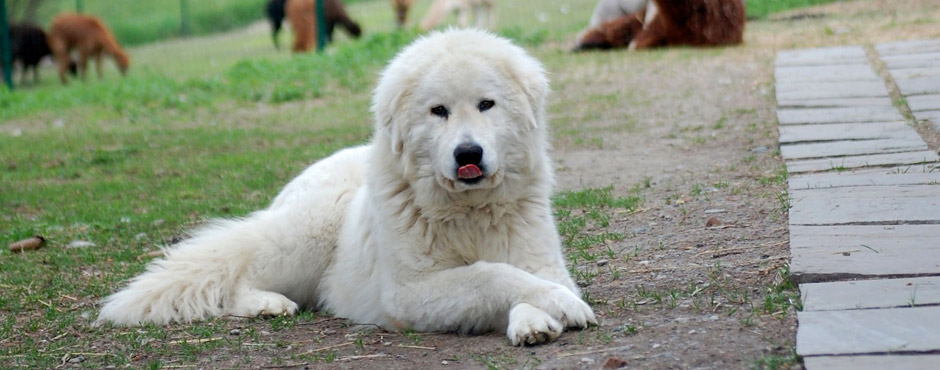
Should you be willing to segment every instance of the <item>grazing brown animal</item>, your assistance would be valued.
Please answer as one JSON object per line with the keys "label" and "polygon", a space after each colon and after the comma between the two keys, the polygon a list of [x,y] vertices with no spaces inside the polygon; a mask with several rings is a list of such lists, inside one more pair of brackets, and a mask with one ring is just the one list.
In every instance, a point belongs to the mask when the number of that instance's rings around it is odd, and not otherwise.
{"label": "grazing brown animal", "polygon": [[395,11],[396,21],[399,28],[404,26],[407,20],[408,11],[413,4],[415,0],[390,0],[394,13]]}
{"label": "grazing brown animal", "polygon": [[[350,18],[340,0],[324,0],[324,15],[326,23],[326,37],[327,43],[331,42],[334,29],[337,24],[342,27],[354,38],[359,38],[362,32],[360,26]],[[276,48],[280,49],[278,36],[285,16],[285,6],[286,0],[269,0],[266,11],[267,15],[272,27],[272,37]]]}
{"label": "grazing brown animal", "polygon": [[[315,11],[315,0],[287,0],[285,7],[285,13],[290,22],[295,36],[292,48],[293,52],[306,52],[311,50],[316,45],[318,32]],[[339,1],[335,1],[335,6],[326,6],[331,1],[327,0],[324,7],[325,17],[329,25],[334,22],[343,24],[354,37],[358,37],[361,31],[358,25],[349,18],[343,6]],[[328,29],[329,33],[333,30]]]}
{"label": "grazing brown animal", "polygon": [[[651,0],[645,11],[628,15],[604,24],[587,32],[579,41],[575,49],[580,50],[592,48],[617,47],[624,46],[624,39],[631,49],[639,49],[675,45],[708,46],[730,45],[742,43],[746,18],[744,0]],[[637,31],[637,23],[643,26]]]}
{"label": "grazing brown animal", "polygon": [[127,55],[118,44],[109,30],[100,20],[94,17],[80,14],[69,13],[58,16],[53,19],[48,36],[49,46],[57,60],[59,77],[63,85],[67,83],[65,74],[68,68],[70,50],[77,49],[78,53],[78,69],[81,79],[85,80],[87,61],[92,57],[96,59],[96,67],[99,78],[103,78],[102,63],[102,54],[108,54],[114,59],[122,75],[126,74],[130,62]]}

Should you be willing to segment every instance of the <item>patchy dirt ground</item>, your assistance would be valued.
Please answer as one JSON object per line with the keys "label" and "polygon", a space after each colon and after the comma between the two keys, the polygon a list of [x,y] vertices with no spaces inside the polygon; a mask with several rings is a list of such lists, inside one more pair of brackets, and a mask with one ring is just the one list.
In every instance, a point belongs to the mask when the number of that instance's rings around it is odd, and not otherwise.
{"label": "patchy dirt ground", "polygon": [[[536,51],[552,71],[555,94],[551,101],[559,190],[609,187],[614,196],[642,198],[638,208],[599,207],[566,209],[559,222],[566,223],[589,213],[597,214],[571,236],[599,241],[582,250],[569,250],[573,271],[602,322],[598,327],[564,334],[556,343],[535,347],[511,348],[502,332],[470,337],[451,334],[388,333],[372,327],[350,327],[345,321],[322,316],[281,329],[276,321],[236,320],[219,322],[229,334],[210,340],[234,343],[192,356],[161,359],[170,367],[359,368],[405,369],[418,368],[600,368],[609,363],[634,368],[702,368],[801,367],[794,353],[798,293],[787,280],[786,176],[776,145],[776,124],[772,88],[772,62],[777,49],[878,42],[940,36],[940,6],[933,0],[845,2],[778,15],[770,20],[749,23],[744,46],[725,49],[677,49],[635,53],[623,51],[572,55],[561,51],[567,45],[544,45]],[[104,337],[92,351],[107,351],[108,339]],[[143,352],[134,362],[143,367],[151,359]],[[133,335],[134,329],[115,330],[114,335]],[[186,340],[185,333],[167,340]]]}

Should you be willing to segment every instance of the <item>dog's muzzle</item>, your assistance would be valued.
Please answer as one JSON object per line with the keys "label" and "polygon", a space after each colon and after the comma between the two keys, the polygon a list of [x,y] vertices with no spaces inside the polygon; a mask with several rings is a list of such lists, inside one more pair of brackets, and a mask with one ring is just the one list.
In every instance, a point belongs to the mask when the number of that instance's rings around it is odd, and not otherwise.
{"label": "dog's muzzle", "polygon": [[453,154],[457,165],[456,176],[458,180],[466,184],[475,184],[485,178],[485,167],[482,163],[483,153],[483,148],[477,143],[470,142],[458,145],[455,149]]}

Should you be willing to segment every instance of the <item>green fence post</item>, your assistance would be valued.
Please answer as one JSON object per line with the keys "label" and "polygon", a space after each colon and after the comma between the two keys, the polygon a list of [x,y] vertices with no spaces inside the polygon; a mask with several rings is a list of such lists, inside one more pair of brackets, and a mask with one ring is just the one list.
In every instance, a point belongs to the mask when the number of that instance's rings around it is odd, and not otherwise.
{"label": "green fence post", "polygon": [[190,35],[191,31],[190,14],[188,2],[187,0],[180,0],[180,5],[181,27],[181,34],[185,36]]}
{"label": "green fence post", "polygon": [[3,79],[5,83],[10,90],[14,89],[12,75],[12,48],[10,36],[10,30],[8,22],[6,6],[6,0],[0,0],[0,65],[2,65],[3,73]]}
{"label": "green fence post", "polygon": [[323,0],[316,0],[315,11],[316,15],[317,31],[317,48],[318,52],[322,52],[325,47],[327,42],[326,35],[326,24],[324,8]]}
{"label": "green fence post", "polygon": [[83,11],[83,0],[75,0],[75,4],[76,12],[78,13],[82,13]]}

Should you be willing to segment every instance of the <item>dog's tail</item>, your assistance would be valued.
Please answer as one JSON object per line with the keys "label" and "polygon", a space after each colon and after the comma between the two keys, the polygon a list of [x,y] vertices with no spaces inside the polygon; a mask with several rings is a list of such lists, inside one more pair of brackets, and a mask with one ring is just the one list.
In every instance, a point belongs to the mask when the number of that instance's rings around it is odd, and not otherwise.
{"label": "dog's tail", "polygon": [[256,213],[245,220],[218,220],[196,232],[193,237],[165,250],[166,256],[149,264],[146,272],[132,280],[128,286],[105,299],[97,323],[110,322],[121,325],[136,325],[148,322],[163,324],[174,322],[190,322],[224,314],[225,307],[229,306],[239,284],[243,282],[249,272],[248,268],[258,245],[266,242],[263,229],[252,225],[260,215]]}

